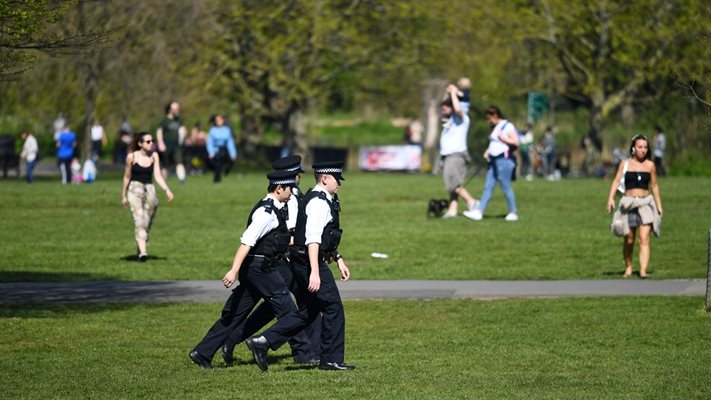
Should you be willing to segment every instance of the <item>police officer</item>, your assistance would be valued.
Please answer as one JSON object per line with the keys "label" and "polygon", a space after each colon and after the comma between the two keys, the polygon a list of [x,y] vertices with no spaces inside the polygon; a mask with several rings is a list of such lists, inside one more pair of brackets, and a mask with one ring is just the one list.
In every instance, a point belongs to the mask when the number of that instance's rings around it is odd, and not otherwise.
{"label": "police officer", "polygon": [[343,281],[350,278],[349,270],[338,250],[342,232],[339,221],[340,205],[336,195],[343,180],[343,162],[323,162],[313,165],[317,185],[305,195],[300,203],[291,255],[294,276],[298,283],[305,286],[309,293],[305,303],[295,314],[301,315],[304,319],[288,316],[279,320],[261,335],[247,339],[246,343],[260,369],[265,372],[268,368],[267,359],[268,349],[277,349],[322,313],[321,348],[319,368],[325,370],[351,370],[356,367],[344,363],[345,335],[345,315],[339,292],[333,275],[327,264],[336,261]]}
{"label": "police officer", "polygon": [[[246,321],[235,329],[229,336],[220,349],[223,359],[228,366],[234,362],[234,349],[236,345],[254,334],[269,323],[275,315],[268,303],[262,301],[249,316]],[[297,334],[289,341],[295,364],[313,364],[319,362],[318,356],[320,352],[320,319],[316,319],[313,323]],[[307,291],[294,281],[289,260],[285,259],[277,262],[276,269],[281,274],[290,290],[294,295],[299,305],[303,304]],[[287,203],[288,211],[287,228],[293,233],[296,223],[299,200],[303,196],[298,187],[300,176],[296,174],[296,183],[292,188],[292,195]],[[297,155],[277,159],[272,165],[275,170],[292,172],[297,174],[305,171],[301,167],[301,157]]]}
{"label": "police officer", "polygon": [[223,278],[224,287],[230,288],[239,277],[239,286],[234,289],[223,308],[221,318],[217,320],[204,337],[189,354],[190,359],[197,365],[203,368],[211,368],[211,361],[214,354],[232,331],[244,321],[260,299],[264,299],[270,306],[277,317],[295,318],[299,320],[284,321],[294,325],[304,319],[295,315],[296,307],[290,295],[289,290],[281,274],[275,268],[276,263],[285,257],[291,237],[286,224],[287,214],[285,204],[291,196],[291,189],[296,183],[296,173],[291,171],[277,171],[267,175],[269,183],[267,196],[258,202],[250,213],[246,228],[240,240],[241,244],[237,251],[231,268]]}

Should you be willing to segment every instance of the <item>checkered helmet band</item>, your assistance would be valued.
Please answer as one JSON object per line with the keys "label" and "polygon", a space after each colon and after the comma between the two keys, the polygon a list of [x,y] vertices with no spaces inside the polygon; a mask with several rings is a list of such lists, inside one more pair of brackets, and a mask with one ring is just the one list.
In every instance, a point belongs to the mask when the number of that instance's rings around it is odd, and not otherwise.
{"label": "checkered helmet band", "polygon": [[343,169],[341,168],[323,168],[321,169],[315,169],[314,171],[315,173],[324,174],[339,174],[343,172]]}

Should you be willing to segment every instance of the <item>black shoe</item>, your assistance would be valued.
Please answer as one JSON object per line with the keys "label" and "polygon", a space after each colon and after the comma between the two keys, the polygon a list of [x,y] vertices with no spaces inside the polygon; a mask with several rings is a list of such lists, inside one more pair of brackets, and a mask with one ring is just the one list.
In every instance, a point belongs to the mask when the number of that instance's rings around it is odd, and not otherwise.
{"label": "black shoe", "polygon": [[144,262],[147,261],[148,257],[148,255],[146,254],[139,254],[138,258],[140,262]]}
{"label": "black shoe", "polygon": [[332,363],[322,363],[319,365],[319,369],[324,370],[336,370],[340,371],[345,370],[353,370],[357,367],[343,363],[334,362]]}
{"label": "black shoe", "polygon": [[246,344],[250,351],[252,352],[254,359],[261,371],[266,372],[268,369],[267,357],[267,353],[269,348],[269,343],[265,337],[261,336],[256,336],[246,340]]}
{"label": "black shoe", "polygon": [[233,364],[234,360],[234,358],[233,353],[235,345],[223,344],[220,349],[222,357],[224,361],[227,366],[231,366]]}
{"label": "black shoe", "polygon": [[193,363],[197,365],[202,368],[208,369],[212,369],[211,360],[208,359],[199,354],[196,350],[194,350],[189,353],[189,356]]}

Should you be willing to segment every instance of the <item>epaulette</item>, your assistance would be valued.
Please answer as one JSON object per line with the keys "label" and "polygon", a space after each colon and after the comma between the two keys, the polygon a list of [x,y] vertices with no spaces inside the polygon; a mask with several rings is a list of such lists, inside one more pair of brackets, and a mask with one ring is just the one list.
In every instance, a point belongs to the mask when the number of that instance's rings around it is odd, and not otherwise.
{"label": "epaulette", "polygon": [[275,211],[275,207],[272,199],[267,199],[262,202],[262,208],[263,206],[265,212],[269,214],[273,213]]}

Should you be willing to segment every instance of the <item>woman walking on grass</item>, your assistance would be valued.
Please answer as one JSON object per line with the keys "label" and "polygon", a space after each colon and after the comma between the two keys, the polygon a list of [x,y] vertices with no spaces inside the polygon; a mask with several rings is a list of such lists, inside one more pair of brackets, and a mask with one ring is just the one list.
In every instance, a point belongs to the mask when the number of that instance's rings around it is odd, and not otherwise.
{"label": "woman walking on grass", "polygon": [[153,182],[153,178],[165,192],[169,202],[173,200],[173,194],[167,185],[161,173],[158,154],[153,151],[153,140],[151,135],[145,132],[140,132],[135,137],[130,147],[131,152],[127,155],[122,190],[122,204],[131,211],[135,226],[135,239],[137,244],[138,258],[142,262],[147,260],[147,245],[150,230],[157,208],[158,203]]}
{"label": "woman walking on grass", "polygon": [[655,164],[651,159],[648,139],[642,135],[637,135],[633,137],[629,152],[629,158],[619,164],[617,173],[610,188],[607,204],[608,214],[615,208],[615,194],[618,190],[624,193],[620,200],[619,207],[615,213],[611,227],[614,234],[623,237],[623,254],[625,266],[624,279],[632,276],[632,258],[635,236],[639,235],[639,276],[643,279],[648,278],[648,267],[650,255],[650,233],[652,229],[658,237],[663,211]]}

